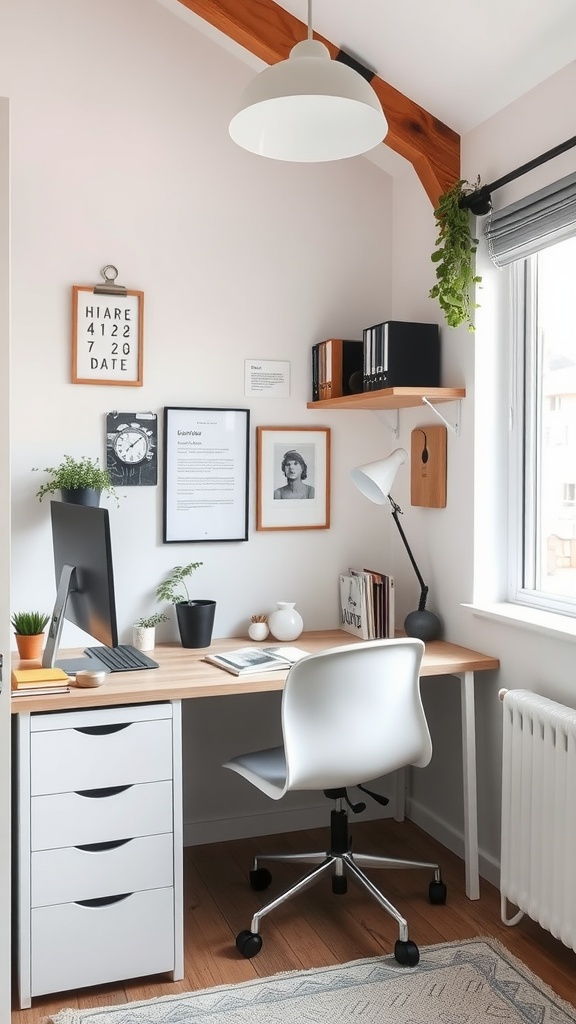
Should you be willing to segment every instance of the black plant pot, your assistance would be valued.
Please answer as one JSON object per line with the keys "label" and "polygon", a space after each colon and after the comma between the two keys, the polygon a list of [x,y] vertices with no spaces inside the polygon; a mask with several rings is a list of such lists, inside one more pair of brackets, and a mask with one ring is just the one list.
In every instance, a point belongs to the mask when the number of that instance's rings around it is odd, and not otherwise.
{"label": "black plant pot", "polygon": [[204,648],[210,646],[215,615],[216,601],[212,600],[198,600],[194,601],[176,603],[176,612],[182,647],[187,648]]}
{"label": "black plant pot", "polygon": [[64,502],[87,506],[98,507],[100,504],[101,490],[93,488],[87,488],[69,489],[61,488],[61,495]]}

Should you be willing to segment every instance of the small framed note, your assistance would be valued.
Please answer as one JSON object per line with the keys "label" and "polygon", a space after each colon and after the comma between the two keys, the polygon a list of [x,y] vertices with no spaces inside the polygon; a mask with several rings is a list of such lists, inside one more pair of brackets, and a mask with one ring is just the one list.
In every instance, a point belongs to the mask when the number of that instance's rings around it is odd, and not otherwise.
{"label": "small framed note", "polygon": [[130,290],[115,286],[107,292],[105,286],[73,286],[72,319],[72,383],[82,384],[143,386],[143,292]]}

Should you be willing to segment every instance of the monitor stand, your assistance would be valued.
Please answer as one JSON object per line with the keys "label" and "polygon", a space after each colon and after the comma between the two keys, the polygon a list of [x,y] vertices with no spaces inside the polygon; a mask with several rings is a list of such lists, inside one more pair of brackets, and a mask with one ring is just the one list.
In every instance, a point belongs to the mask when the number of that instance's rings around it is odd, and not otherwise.
{"label": "monitor stand", "polygon": [[42,667],[47,668],[59,667],[69,675],[73,675],[82,670],[106,670],[106,666],[95,658],[87,656],[80,656],[70,659],[60,659],[56,657],[61,637],[67,603],[70,592],[76,588],[76,571],[74,566],[65,564],[60,575],[55,603],[49,627],[47,640],[42,659]]}

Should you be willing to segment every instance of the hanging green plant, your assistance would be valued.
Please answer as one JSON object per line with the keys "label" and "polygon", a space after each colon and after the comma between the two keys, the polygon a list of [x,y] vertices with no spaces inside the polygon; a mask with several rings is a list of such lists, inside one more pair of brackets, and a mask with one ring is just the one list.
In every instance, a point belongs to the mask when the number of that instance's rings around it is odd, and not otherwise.
{"label": "hanging green plant", "polygon": [[469,331],[475,331],[471,311],[479,306],[471,298],[473,286],[480,283],[482,279],[474,273],[474,258],[479,240],[472,236],[469,210],[461,208],[459,204],[462,197],[476,191],[480,186],[480,178],[474,187],[461,178],[441,196],[434,212],[439,233],[436,242],[436,248],[431,257],[436,266],[436,283],[428,294],[430,298],[437,299],[449,326],[456,327],[467,322]]}

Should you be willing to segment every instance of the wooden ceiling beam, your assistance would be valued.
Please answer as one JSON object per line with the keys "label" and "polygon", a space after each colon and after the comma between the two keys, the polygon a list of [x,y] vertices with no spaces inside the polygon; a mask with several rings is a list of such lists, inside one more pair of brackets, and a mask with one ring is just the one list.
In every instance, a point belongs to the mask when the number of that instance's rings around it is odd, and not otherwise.
{"label": "wooden ceiling beam", "polygon": [[[410,162],[434,207],[442,194],[460,178],[460,139],[459,135],[409,98],[375,75],[371,83],[380,100],[388,122],[388,134],[382,142]],[[252,53],[270,65],[287,58],[295,43],[307,37],[307,26],[272,0],[178,0],[188,9]],[[339,48],[317,33],[313,36],[325,43],[334,59]]]}

